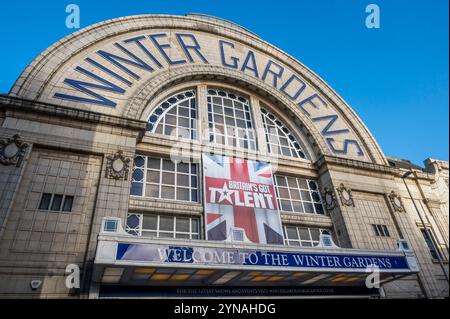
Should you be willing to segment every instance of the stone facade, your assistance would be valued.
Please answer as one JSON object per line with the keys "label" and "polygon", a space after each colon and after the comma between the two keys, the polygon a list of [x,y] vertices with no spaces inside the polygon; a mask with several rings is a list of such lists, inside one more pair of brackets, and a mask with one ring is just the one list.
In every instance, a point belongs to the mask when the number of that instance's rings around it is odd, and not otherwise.
{"label": "stone facade", "polygon": [[[398,238],[408,240],[416,255],[421,269],[419,274],[384,284],[383,289],[386,298],[448,298],[448,267],[449,209],[448,162],[427,158],[423,170],[405,161],[384,156],[370,132],[346,103],[314,73],[291,57],[242,28],[199,16],[136,16],[107,21],[82,30],[60,41],[37,57],[19,78],[9,94],[0,97],[0,138],[2,149],[0,166],[0,297],[72,298],[88,296],[92,264],[102,217],[119,217],[125,225],[128,212],[154,212],[199,217],[203,227],[203,204],[130,196],[132,161],[136,153],[168,158],[175,146],[199,163],[202,153],[209,147],[206,93],[209,86],[237,91],[250,97],[253,114],[259,114],[259,104],[267,105],[301,140],[309,156],[307,160],[282,156],[276,159],[268,152],[260,118],[256,116],[258,151],[221,147],[222,154],[276,163],[280,174],[299,176],[317,180],[327,208],[326,215],[281,213],[282,224],[330,229],[339,247],[374,250],[395,250]],[[154,110],[168,95],[193,86],[197,90],[199,140],[190,141],[146,132],[147,120]],[[167,34],[158,41],[170,46],[150,52],[162,67],[153,64],[151,72],[130,63],[130,58],[119,67],[110,62],[104,64],[115,73],[102,71],[86,61],[100,61],[99,50],[124,57],[124,51],[116,44],[146,34]],[[44,194],[61,194],[74,198],[71,213],[44,211],[38,208]],[[95,82],[110,88],[96,91],[101,98],[67,84],[89,79],[77,66],[108,82]],[[81,290],[67,289],[65,285],[67,264],[79,265],[82,276]],[[433,258],[420,230],[425,227],[429,229],[441,257],[439,262]],[[285,69],[277,81],[267,66],[269,60]],[[374,235],[373,225],[385,225],[389,230],[389,237]],[[191,47],[184,51],[176,34],[191,34],[186,39]],[[113,102],[113,107],[84,101],[79,98]],[[132,53],[142,61],[150,59],[143,49]],[[250,51],[254,54],[255,64],[242,67]],[[171,59],[186,62],[170,65],[163,53],[166,49]],[[120,94],[111,90],[111,83],[128,89]],[[30,286],[31,280],[42,280],[42,285],[34,291]],[[228,51],[221,54],[218,39],[229,43],[221,47]],[[412,168],[413,174],[402,180],[402,175]],[[239,67],[233,68],[233,58],[239,59]],[[127,45],[138,48],[137,41]],[[124,66],[137,76],[124,71]]]}

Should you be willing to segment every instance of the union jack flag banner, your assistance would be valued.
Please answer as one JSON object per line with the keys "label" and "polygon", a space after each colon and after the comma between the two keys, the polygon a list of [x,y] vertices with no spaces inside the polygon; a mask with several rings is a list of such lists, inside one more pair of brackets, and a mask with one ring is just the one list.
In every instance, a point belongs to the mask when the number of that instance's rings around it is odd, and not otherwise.
{"label": "union jack flag banner", "polygon": [[205,203],[206,229],[207,240],[225,241],[234,227],[244,229],[246,236],[251,242],[261,244],[283,244],[282,227],[273,182],[271,164],[216,155],[203,154],[204,189]]}

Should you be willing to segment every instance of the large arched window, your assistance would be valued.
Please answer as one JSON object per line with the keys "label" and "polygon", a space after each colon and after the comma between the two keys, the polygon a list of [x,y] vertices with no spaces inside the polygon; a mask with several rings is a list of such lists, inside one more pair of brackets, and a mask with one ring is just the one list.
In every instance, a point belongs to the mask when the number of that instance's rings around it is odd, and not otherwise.
{"label": "large arched window", "polygon": [[149,118],[147,126],[147,132],[156,133],[165,135],[169,135],[191,139],[197,139],[197,126],[196,91],[192,89],[178,93],[170,97],[155,109]]}
{"label": "large arched window", "polygon": [[250,102],[245,98],[236,94],[216,89],[209,89],[207,94],[208,110],[208,121],[210,142],[252,150],[256,150],[256,136],[252,119],[250,106]]}
{"label": "large arched window", "polygon": [[274,115],[268,111],[264,108],[261,108],[261,112],[265,133],[266,140],[269,153],[300,158],[306,159],[306,156],[300,144],[295,137],[287,127]]}

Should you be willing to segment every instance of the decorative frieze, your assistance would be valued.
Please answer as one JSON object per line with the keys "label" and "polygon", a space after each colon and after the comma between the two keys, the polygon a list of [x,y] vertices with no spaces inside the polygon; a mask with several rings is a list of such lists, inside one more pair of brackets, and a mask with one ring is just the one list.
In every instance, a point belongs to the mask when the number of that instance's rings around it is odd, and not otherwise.
{"label": "decorative frieze", "polygon": [[333,210],[336,206],[336,197],[333,191],[327,187],[324,187],[322,195],[325,203],[326,209],[329,211]]}
{"label": "decorative frieze", "polygon": [[27,143],[23,142],[19,135],[17,134],[12,137],[5,140],[0,140],[0,164],[5,165],[15,165],[16,167],[20,167],[22,161],[26,153],[26,151],[29,146]]}
{"label": "decorative frieze", "polygon": [[394,208],[394,211],[399,212],[404,212],[405,210],[404,206],[400,196],[394,191],[392,191],[388,196],[393,208]]}
{"label": "decorative frieze", "polygon": [[106,156],[107,161],[105,178],[108,178],[118,180],[127,180],[129,172],[131,159],[124,156],[122,150],[118,150],[113,156]]}
{"label": "decorative frieze", "polygon": [[339,187],[336,189],[338,193],[341,203],[346,206],[355,206],[351,189],[348,188],[344,186],[345,185],[341,183]]}

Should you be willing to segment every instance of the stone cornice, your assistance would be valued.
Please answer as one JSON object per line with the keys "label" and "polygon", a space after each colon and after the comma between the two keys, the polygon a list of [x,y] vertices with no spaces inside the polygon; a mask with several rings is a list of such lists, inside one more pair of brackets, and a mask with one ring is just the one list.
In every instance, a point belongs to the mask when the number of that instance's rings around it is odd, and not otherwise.
{"label": "stone cornice", "polygon": [[27,112],[37,113],[50,116],[98,124],[110,125],[110,126],[126,128],[131,130],[145,132],[146,122],[139,120],[118,117],[95,112],[60,106],[54,104],[46,103],[4,95],[0,95],[0,109]]}
{"label": "stone cornice", "polygon": [[[322,155],[314,164],[315,168],[319,170],[329,165],[333,165],[341,167],[345,167],[365,171],[370,171],[392,176],[397,177],[401,177],[406,170],[392,167],[390,166],[359,161],[350,159],[346,159],[327,155]],[[418,171],[414,171],[414,175],[417,175],[417,179],[434,180],[433,176],[430,174]],[[413,178],[412,175],[408,178]]]}

